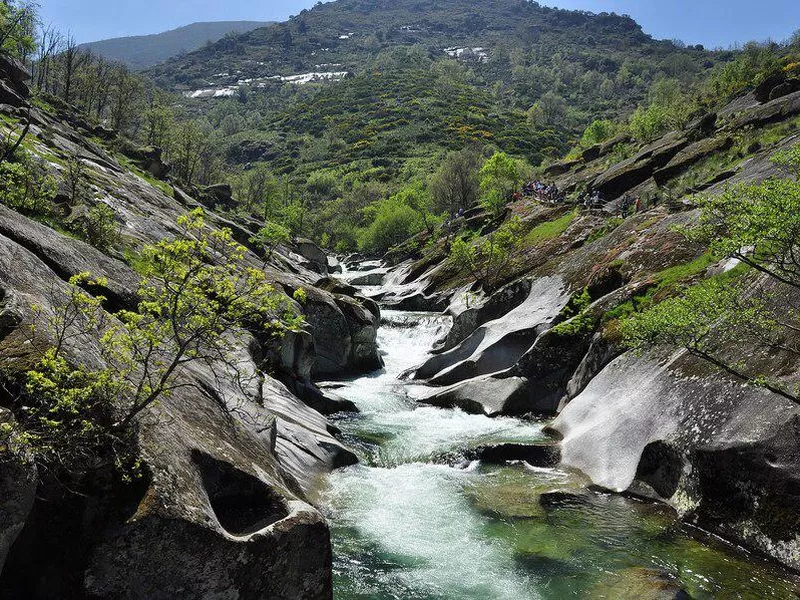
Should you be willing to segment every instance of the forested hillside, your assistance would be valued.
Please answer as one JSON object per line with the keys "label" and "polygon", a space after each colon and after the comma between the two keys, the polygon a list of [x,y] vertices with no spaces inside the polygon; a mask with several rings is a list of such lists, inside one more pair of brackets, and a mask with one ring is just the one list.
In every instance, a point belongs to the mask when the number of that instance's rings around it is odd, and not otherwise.
{"label": "forested hillside", "polygon": [[[338,249],[386,250],[385,245],[371,240],[367,230],[378,214],[392,210],[375,202],[388,199],[409,186],[421,190],[426,210],[441,216],[445,202],[431,198],[433,176],[447,152],[472,147],[482,156],[500,150],[533,166],[563,156],[593,121],[625,119],[636,105],[645,102],[653,82],[664,81],[680,93],[708,77],[708,72],[732,59],[735,54],[651,39],[630,17],[552,9],[521,0],[420,2],[369,2],[345,0],[316,6],[283,23],[222,41],[147,71],[158,85],[186,96],[178,112],[190,116],[215,139],[211,178],[199,178],[204,185],[222,178],[232,182],[244,209],[262,214],[282,212],[288,204],[313,210],[302,223],[303,233]],[[408,234],[421,224],[405,209],[399,231]],[[286,218],[282,219],[291,230],[299,225]],[[278,209],[264,208],[265,200]]]}
{"label": "forested hillside", "polygon": [[[351,71],[357,73],[397,66],[417,66],[420,59],[426,61],[458,56],[471,84],[494,92],[499,103],[526,110],[545,95],[547,105],[558,111],[566,100],[572,126],[598,116],[618,114],[643,98],[651,82],[659,76],[675,77],[688,81],[725,56],[696,47],[680,47],[668,41],[657,41],[645,34],[633,19],[612,14],[594,14],[546,8],[526,0],[496,0],[489,2],[448,0],[432,3],[410,0],[388,1],[343,0],[315,7],[274,28],[255,30],[234,40],[225,40],[150,71],[158,82],[165,85],[185,85],[195,89],[210,85],[228,85],[244,80],[317,71]],[[397,55],[391,50],[414,46],[414,52]]]}

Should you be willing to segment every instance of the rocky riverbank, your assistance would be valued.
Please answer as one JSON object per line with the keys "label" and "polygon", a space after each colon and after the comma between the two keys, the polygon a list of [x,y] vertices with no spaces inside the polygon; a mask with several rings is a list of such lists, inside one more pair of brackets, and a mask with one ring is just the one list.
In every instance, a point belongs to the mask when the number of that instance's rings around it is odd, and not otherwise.
{"label": "rocky riverbank", "polygon": [[[695,192],[720,193],[733,183],[762,181],[780,172],[770,159],[777,151],[796,146],[800,93],[795,92],[759,99],[753,94],[735,101],[731,106],[635,151],[632,156],[616,164],[609,152],[627,139],[616,139],[572,162],[552,166],[547,172],[562,191],[570,192],[587,185],[602,190],[609,202],[603,210],[574,209],[521,200],[509,209],[532,231],[504,288],[487,296],[452,268],[442,245],[391,255],[393,267],[383,278],[395,285],[373,293],[396,306],[439,310],[444,302],[455,327],[438,342],[434,354],[410,376],[436,388],[419,402],[489,415],[547,415],[556,417],[549,431],[559,442],[562,465],[581,471],[601,488],[658,500],[675,508],[688,521],[796,569],[800,568],[800,527],[795,506],[800,474],[797,404],[760,387],[745,385],[685,353],[638,355],[621,347],[615,327],[621,309],[674,294],[675,289],[735,267],[735,262],[713,259],[703,247],[686,240],[679,231],[699,218],[690,198]],[[728,359],[757,364],[792,388],[800,381],[800,367],[794,355],[731,346]],[[650,206],[621,219],[617,207],[623,196],[651,197]],[[541,236],[538,227],[570,214],[566,229],[551,236]],[[793,298],[791,289],[775,288],[775,298]],[[765,283],[755,278],[754,289]],[[766,147],[758,140],[773,139]]]}
{"label": "rocky riverbank", "polygon": [[[255,268],[264,268],[275,287],[287,296],[307,323],[302,331],[285,336],[279,343],[253,339],[239,340],[237,362],[246,372],[271,372],[242,386],[233,381],[223,390],[208,365],[192,364],[180,373],[181,386],[140,419],[134,432],[142,476],[131,482],[119,480],[107,463],[92,467],[86,480],[70,482],[80,494],[30,460],[24,447],[3,443],[0,464],[0,597],[150,597],[328,598],[332,595],[330,538],[327,523],[314,504],[321,478],[331,470],[354,462],[357,458],[335,438],[336,429],[323,415],[343,408],[337,399],[318,390],[311,377],[369,372],[382,365],[375,338],[380,314],[375,304],[342,290],[328,291],[315,285],[328,271],[327,256],[308,241],[282,247],[266,260],[250,242],[253,232],[205,207],[210,228],[231,228],[236,239],[250,247],[245,260]],[[54,295],[71,276],[90,271],[102,284],[86,291],[106,297],[106,318],[113,319],[117,310],[135,307],[140,277],[129,260],[144,246],[175,235],[175,219],[206,200],[159,178],[168,170],[150,168],[158,153],[142,151],[142,164],[97,142],[96,133],[67,110],[29,106],[24,71],[6,68],[2,112],[6,128],[30,125],[24,146],[57,181],[63,181],[67,160],[81,161],[88,198],[111,209],[125,244],[126,254],[102,252],[61,232],[53,223],[38,222],[0,205],[0,360],[6,385],[32,365],[33,345],[42,342]],[[94,368],[104,364],[97,345],[83,343],[66,348],[69,363]],[[1,394],[0,421],[12,423],[11,397]],[[56,197],[57,209],[69,217],[68,199]],[[302,304],[292,298],[302,288]]]}

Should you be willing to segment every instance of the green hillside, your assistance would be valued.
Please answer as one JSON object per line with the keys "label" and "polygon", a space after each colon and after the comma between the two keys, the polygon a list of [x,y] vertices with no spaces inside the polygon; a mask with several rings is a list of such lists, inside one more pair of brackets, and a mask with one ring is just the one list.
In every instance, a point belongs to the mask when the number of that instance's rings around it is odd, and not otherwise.
{"label": "green hillside", "polygon": [[400,48],[415,47],[415,56],[438,61],[461,51],[460,62],[468,67],[470,83],[494,94],[497,103],[527,110],[542,97],[558,112],[565,101],[568,108],[568,123],[577,127],[593,117],[618,115],[643,99],[650,84],[660,76],[676,77],[688,82],[718,62],[729,59],[727,53],[711,53],[700,47],[681,47],[671,42],[651,39],[630,17],[553,9],[523,0],[444,0],[433,3],[416,0],[342,0],[317,6],[275,27],[257,29],[235,39],[226,39],[148,71],[163,86],[196,89],[208,86],[236,85],[239,81],[320,71],[349,71],[360,73],[393,62],[392,51]]}

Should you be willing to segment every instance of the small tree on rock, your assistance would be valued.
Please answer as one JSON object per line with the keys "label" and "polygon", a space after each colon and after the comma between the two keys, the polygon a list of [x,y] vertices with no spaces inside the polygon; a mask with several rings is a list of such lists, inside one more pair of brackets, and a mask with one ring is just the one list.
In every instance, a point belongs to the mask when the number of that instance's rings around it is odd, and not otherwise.
{"label": "small tree on rock", "polygon": [[522,237],[521,233],[523,228],[521,221],[516,217],[490,234],[475,241],[459,238],[452,243],[450,259],[456,267],[466,271],[487,293],[492,293],[508,276],[515,263],[516,255],[522,244]]}
{"label": "small tree on rock", "polygon": [[495,217],[499,217],[504,211],[507,204],[511,199],[514,193],[519,189],[521,176],[517,162],[504,152],[496,152],[485,164],[480,172],[480,189],[482,196],[482,206]]}
{"label": "small tree on rock", "polygon": [[[300,328],[303,319],[294,313],[289,299],[267,283],[264,271],[247,266],[245,248],[235,242],[229,229],[213,230],[206,227],[201,209],[179,219],[180,234],[175,238],[150,246],[143,251],[143,277],[137,311],[121,311],[112,317],[102,309],[105,298],[88,296],[81,288],[98,288],[106,284],[85,273],[72,278],[66,288],[55,286],[51,309],[38,311],[51,343],[24,379],[16,410],[22,434],[42,463],[80,473],[105,460],[110,452],[120,466],[130,467],[135,461],[128,442],[136,419],[143,413],[181,388],[192,388],[229,410],[218,390],[226,388],[223,382],[237,381],[242,386],[256,374],[241,368],[234,356],[241,334],[276,335]],[[92,368],[76,365],[67,350],[85,343],[89,347],[98,347],[105,367]],[[181,375],[189,365],[202,363],[218,382],[213,392]]]}

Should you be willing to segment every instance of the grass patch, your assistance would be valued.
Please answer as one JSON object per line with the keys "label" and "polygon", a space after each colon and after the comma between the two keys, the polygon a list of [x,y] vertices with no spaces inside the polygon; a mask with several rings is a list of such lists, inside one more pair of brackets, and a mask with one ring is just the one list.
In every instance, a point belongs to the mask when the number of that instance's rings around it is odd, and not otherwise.
{"label": "grass patch", "polygon": [[673,266],[658,273],[653,277],[657,284],[657,289],[663,289],[672,287],[676,284],[687,280],[701,273],[717,262],[716,258],[708,252],[689,263]]}
{"label": "grass patch", "polygon": [[[668,295],[675,292],[679,285],[688,281],[700,274],[718,261],[712,254],[708,252],[688,263],[674,266],[657,273],[653,277],[654,285],[645,292],[617,306],[606,313],[603,318],[603,323],[608,323],[647,309],[658,303]],[[739,267],[729,272],[736,271]]]}
{"label": "grass patch", "polygon": [[123,251],[123,261],[136,272],[140,275],[145,275],[147,270],[147,263],[144,259],[140,250],[132,248],[125,248]]}
{"label": "grass patch", "polygon": [[563,234],[578,214],[576,209],[555,220],[546,222],[539,225],[526,234],[524,242],[527,247],[538,246],[544,242],[558,237]]}

